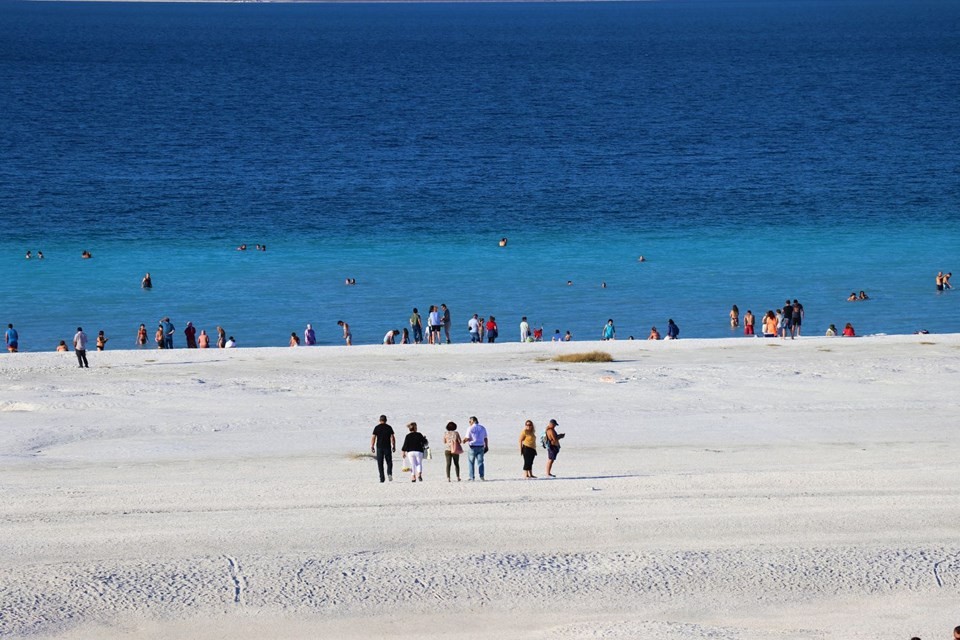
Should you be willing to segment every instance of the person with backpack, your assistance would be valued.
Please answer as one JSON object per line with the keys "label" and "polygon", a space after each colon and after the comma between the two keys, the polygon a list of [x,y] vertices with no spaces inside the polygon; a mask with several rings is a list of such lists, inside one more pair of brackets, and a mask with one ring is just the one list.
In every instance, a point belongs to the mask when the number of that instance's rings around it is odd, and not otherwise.
{"label": "person with backpack", "polygon": [[555,430],[559,423],[555,419],[551,419],[548,423],[543,439],[547,449],[548,459],[546,466],[546,475],[551,478],[556,477],[552,472],[552,467],[560,451],[560,439],[565,438],[565,433],[559,433]]}

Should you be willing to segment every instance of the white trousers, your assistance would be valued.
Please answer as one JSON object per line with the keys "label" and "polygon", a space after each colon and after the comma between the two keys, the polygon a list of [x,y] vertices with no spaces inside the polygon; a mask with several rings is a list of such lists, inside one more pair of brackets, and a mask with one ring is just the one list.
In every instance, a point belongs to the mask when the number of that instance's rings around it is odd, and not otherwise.
{"label": "white trousers", "polygon": [[407,453],[407,457],[408,465],[411,469],[412,476],[415,478],[422,473],[422,467],[423,453],[418,451],[412,451]]}

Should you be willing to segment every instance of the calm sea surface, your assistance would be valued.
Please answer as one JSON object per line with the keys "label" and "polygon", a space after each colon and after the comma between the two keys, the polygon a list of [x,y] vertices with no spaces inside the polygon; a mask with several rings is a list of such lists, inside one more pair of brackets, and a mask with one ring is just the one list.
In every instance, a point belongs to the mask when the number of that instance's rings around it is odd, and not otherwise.
{"label": "calm sea surface", "polygon": [[[110,348],[132,348],[136,327],[169,315],[180,330],[188,320],[209,331],[219,323],[244,346],[281,345],[311,322],[323,344],[339,344],[338,318],[351,323],[357,343],[379,342],[389,328],[404,328],[410,309],[444,302],[453,310],[454,340],[464,342],[469,314],[496,315],[504,338],[514,340],[521,314],[547,331],[570,330],[576,339],[597,338],[607,318],[615,318],[620,339],[676,319],[684,337],[727,337],[730,305],[759,314],[795,297],[805,304],[807,333],[821,334],[828,324],[852,322],[859,333],[960,332],[960,292],[935,293],[934,274],[960,268],[960,3],[947,0],[718,1],[581,4],[117,4],[0,2],[0,323],[17,325],[24,351],[50,350],[79,326],[111,336]],[[869,302],[845,303],[849,291],[864,289],[873,297]],[[234,250],[240,244],[266,243],[267,252]],[[147,270],[155,279],[152,292],[138,286]],[[45,260],[24,260],[25,251],[43,250]]]}

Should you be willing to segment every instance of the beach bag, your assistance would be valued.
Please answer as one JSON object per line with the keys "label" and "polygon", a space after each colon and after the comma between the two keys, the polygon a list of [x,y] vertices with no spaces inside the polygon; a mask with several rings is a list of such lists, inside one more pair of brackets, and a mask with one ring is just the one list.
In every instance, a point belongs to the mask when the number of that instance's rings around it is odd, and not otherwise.
{"label": "beach bag", "polygon": [[543,449],[548,449],[550,445],[549,440],[545,431],[540,435],[539,440],[540,444]]}
{"label": "beach bag", "polygon": [[459,455],[463,453],[463,448],[461,442],[458,440],[453,440],[449,446],[450,453],[454,455]]}
{"label": "beach bag", "polygon": [[407,473],[412,471],[407,460],[407,456],[405,454],[403,457],[403,465],[401,468],[401,472]]}

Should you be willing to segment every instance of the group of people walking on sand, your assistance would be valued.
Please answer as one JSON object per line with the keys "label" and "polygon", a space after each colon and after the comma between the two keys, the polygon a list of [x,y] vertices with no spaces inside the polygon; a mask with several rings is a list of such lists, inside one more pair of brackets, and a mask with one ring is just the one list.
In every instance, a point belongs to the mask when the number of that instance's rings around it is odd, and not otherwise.
{"label": "group of people walking on sand", "polygon": [[[461,481],[460,456],[466,453],[468,469],[468,481],[474,481],[477,476],[483,482],[486,478],[485,456],[489,451],[489,438],[487,430],[478,420],[476,416],[470,416],[465,434],[461,435],[457,424],[451,421],[446,424],[443,439],[446,478],[448,482]],[[393,455],[396,451],[396,435],[385,414],[381,416],[371,435],[370,450],[375,457],[381,483],[393,481]],[[420,431],[416,422],[411,422],[406,425],[407,431],[401,447],[404,470],[410,474],[411,482],[423,482],[423,460],[430,457],[429,441]],[[524,478],[533,479],[533,463],[537,454],[537,433],[533,422],[527,419],[520,434],[519,447]],[[556,477],[552,471],[561,447],[560,440],[566,435],[557,432],[558,422],[552,418],[539,439],[548,456],[545,472],[548,477]]]}

